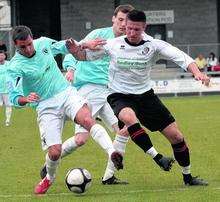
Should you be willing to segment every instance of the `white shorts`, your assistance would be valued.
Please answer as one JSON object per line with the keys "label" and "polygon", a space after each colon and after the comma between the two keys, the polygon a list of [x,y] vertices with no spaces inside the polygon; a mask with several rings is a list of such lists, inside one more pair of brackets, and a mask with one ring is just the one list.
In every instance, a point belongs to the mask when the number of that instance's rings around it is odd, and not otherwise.
{"label": "white shorts", "polygon": [[7,107],[8,107],[12,106],[9,99],[9,95],[6,93],[0,93],[0,106],[4,106],[3,105]]}
{"label": "white shorts", "polygon": [[[107,97],[110,93],[109,88],[108,90],[107,86],[101,85],[92,84],[89,84],[85,85],[78,90],[79,94],[85,98],[88,102],[88,104],[92,112],[92,115],[95,119],[98,115],[100,117],[108,128],[109,130],[113,131],[112,129],[112,125],[118,123],[118,120],[108,102],[107,101]],[[87,132],[88,131],[81,126],[77,124],[75,124],[75,133],[83,132]]]}
{"label": "white shorts", "polygon": [[67,117],[73,121],[74,121],[76,115],[80,108],[86,103],[87,103],[85,99],[79,95],[76,89],[72,87],[68,87],[66,90],[58,94],[53,97],[40,102],[36,109],[38,114],[38,118],[37,118],[39,126],[40,132],[41,141],[42,145],[42,149],[45,150],[49,147],[56,144],[62,144],[62,134],[65,118],[66,117]]}

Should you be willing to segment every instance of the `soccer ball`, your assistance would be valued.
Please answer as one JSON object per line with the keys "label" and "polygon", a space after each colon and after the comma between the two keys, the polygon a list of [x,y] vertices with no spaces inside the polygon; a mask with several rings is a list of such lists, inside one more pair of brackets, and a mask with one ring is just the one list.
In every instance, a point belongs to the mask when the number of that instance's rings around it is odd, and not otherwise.
{"label": "soccer ball", "polygon": [[87,170],[83,168],[72,168],[67,172],[65,180],[67,186],[70,191],[78,194],[86,192],[91,185],[91,179],[92,181],[91,175],[88,170]]}

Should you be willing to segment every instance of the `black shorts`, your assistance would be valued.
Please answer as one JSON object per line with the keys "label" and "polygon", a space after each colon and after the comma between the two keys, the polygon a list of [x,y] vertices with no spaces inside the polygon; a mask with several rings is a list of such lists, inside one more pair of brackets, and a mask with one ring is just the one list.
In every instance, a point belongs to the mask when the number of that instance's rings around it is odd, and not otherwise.
{"label": "black shorts", "polygon": [[[161,131],[165,128],[170,124],[176,121],[170,112],[160,100],[156,94],[155,96],[153,89],[150,90],[142,94],[130,94],[114,93],[109,95],[107,99],[107,100],[111,106],[117,118],[119,113],[123,108],[127,107],[132,108],[134,111],[141,124],[151,131]],[[119,122],[119,127],[121,128],[125,125],[121,122]]]}

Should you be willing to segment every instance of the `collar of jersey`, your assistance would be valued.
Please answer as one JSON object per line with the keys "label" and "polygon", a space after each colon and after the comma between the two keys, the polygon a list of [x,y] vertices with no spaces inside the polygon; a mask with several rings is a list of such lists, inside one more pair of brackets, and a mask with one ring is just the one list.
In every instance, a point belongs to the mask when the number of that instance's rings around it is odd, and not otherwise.
{"label": "collar of jersey", "polygon": [[143,40],[142,40],[137,44],[132,43],[126,38],[124,39],[126,43],[127,43],[131,46],[138,46],[142,45],[147,41]]}

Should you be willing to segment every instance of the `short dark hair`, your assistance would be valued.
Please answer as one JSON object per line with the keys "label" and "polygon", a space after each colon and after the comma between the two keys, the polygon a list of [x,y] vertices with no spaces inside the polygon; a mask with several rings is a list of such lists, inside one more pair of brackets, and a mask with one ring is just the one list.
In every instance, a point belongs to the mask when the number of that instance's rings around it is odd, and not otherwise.
{"label": "short dark hair", "polygon": [[21,25],[14,27],[14,29],[12,31],[12,39],[15,43],[16,40],[25,40],[29,37],[27,36],[31,36],[33,39],[33,35],[29,27],[22,25]]}
{"label": "short dark hair", "polygon": [[119,6],[115,8],[114,15],[115,16],[117,16],[118,12],[121,12],[126,14],[132,10],[134,10],[134,7],[132,5],[128,4],[123,4],[125,5],[119,5]]}
{"label": "short dark hair", "polygon": [[135,10],[130,11],[127,16],[127,19],[132,21],[139,22],[146,22],[146,16],[144,12],[142,11],[137,10],[133,9]]}
{"label": "short dark hair", "polygon": [[0,55],[2,52],[5,56],[5,60],[7,60],[7,54],[4,50],[0,50]]}

